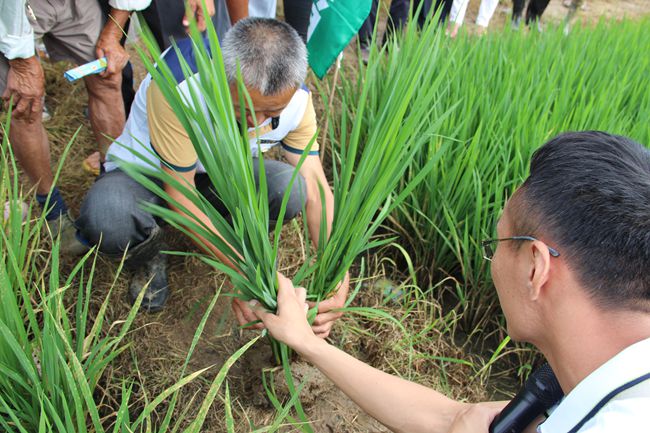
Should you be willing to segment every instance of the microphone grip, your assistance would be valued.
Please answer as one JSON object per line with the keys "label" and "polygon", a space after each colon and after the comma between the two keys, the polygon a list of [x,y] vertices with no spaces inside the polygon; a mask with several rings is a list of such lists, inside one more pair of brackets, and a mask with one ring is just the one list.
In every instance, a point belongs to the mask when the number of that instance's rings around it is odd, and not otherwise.
{"label": "microphone grip", "polygon": [[513,399],[492,422],[489,428],[489,433],[522,433],[527,426],[531,423],[547,409],[544,404],[539,401],[535,396],[525,391],[515,395]]}
{"label": "microphone grip", "polygon": [[522,433],[534,420],[561,400],[564,394],[562,389],[554,373],[548,363],[546,363],[533,372],[519,392],[493,421],[489,428],[489,433]]}

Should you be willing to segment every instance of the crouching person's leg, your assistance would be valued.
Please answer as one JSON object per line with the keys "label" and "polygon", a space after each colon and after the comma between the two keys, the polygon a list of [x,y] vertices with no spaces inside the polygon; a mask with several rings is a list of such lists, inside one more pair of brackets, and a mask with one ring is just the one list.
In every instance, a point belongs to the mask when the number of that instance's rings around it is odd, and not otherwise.
{"label": "crouching person's leg", "polygon": [[166,268],[166,256],[160,252],[165,248],[162,238],[162,231],[153,216],[141,208],[141,202],[157,203],[161,201],[151,192],[121,171],[116,170],[103,174],[93,185],[82,203],[79,217],[76,223],[79,231],[79,236],[91,245],[97,245],[100,252],[119,261],[126,254],[125,267],[132,271],[133,275],[129,288],[129,294],[132,302],[136,300],[141,291],[146,290],[140,307],[149,312],[155,312],[162,309],[169,295],[169,289]]}
{"label": "crouching person's leg", "polygon": [[[270,230],[274,228],[278,219],[285,191],[289,188],[294,169],[291,165],[275,160],[264,160],[264,164],[267,182],[269,208]],[[296,217],[302,210],[306,202],[306,190],[304,178],[299,173],[292,186],[291,194],[288,200],[286,209],[283,220],[283,224]],[[230,216],[226,207],[219,198],[209,178],[206,174],[197,174],[195,178],[196,187],[208,200],[217,211],[223,216],[230,221]],[[258,158],[253,158],[255,181],[259,189]]]}
{"label": "crouching person's leg", "polygon": [[[283,219],[283,224],[294,218],[301,212],[305,205],[306,201],[306,190],[305,181],[302,175],[298,174],[295,179],[292,185],[290,185],[295,168],[288,164],[280,161],[272,160],[265,160],[264,165],[266,175],[268,194],[270,227],[272,230],[278,220],[281,207],[285,192],[291,187],[291,190]],[[255,176],[258,183],[258,166],[256,158],[255,161]]]}

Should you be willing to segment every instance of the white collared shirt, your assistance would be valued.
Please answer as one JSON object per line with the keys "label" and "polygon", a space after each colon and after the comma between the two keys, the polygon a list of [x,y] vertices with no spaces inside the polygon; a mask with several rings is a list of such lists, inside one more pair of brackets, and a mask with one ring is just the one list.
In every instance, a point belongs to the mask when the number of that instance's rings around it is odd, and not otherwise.
{"label": "white collared shirt", "polygon": [[131,11],[140,11],[146,8],[151,4],[151,0],[109,0],[109,6],[113,8],[122,10]]}
{"label": "white collared shirt", "polygon": [[26,14],[26,6],[24,0],[11,0],[0,2],[0,50],[7,59],[26,58],[32,57],[35,53],[34,44],[34,37],[33,30]]}
{"label": "white collared shirt", "polygon": [[561,402],[546,421],[538,427],[538,433],[566,433],[571,431],[586,417],[591,413],[597,411],[577,432],[583,433],[650,433],[650,378],[619,393],[608,401],[607,397],[629,384],[650,373],[650,338],[629,346],[582,380]]}

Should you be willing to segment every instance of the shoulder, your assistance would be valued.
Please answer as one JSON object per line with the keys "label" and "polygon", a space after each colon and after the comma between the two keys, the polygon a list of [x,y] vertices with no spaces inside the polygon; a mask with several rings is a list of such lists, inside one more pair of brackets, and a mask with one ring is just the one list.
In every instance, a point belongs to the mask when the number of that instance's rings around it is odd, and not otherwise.
{"label": "shoulder", "polygon": [[650,424],[650,397],[641,397],[639,398],[633,398],[613,400],[602,408],[594,417],[579,430],[579,433],[607,433],[630,432],[628,433],[647,431]]}
{"label": "shoulder", "polygon": [[317,132],[317,121],[311,93],[305,86],[297,90],[294,99],[297,99],[296,104],[295,111],[293,115],[293,124],[288,134],[284,137],[282,145],[286,151],[298,154],[302,154],[305,149],[309,147],[311,154],[318,154],[318,142],[311,142]]}

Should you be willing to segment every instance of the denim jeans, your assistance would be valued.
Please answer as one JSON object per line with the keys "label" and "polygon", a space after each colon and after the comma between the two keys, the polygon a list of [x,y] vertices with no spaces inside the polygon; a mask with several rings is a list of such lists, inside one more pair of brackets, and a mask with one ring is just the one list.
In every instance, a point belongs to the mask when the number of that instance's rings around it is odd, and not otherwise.
{"label": "denim jeans", "polygon": [[[163,204],[163,200],[123,172],[118,169],[101,175],[90,189],[83,201],[76,224],[80,236],[93,246],[99,244],[99,251],[111,257],[121,258],[128,246],[130,256],[155,233],[160,232],[159,225],[161,221],[141,208],[141,204],[145,202]],[[272,222],[276,221],[281,205],[283,196],[290,182],[295,167],[282,162],[273,160],[264,160],[267,182],[269,206],[269,217]],[[306,199],[305,179],[299,175],[293,185],[284,218],[285,222],[297,216],[302,209]],[[218,198],[208,176],[204,174],[196,174],[195,181],[197,188],[223,216],[228,217],[225,207]],[[254,160],[256,182],[258,178],[258,160]],[[147,256],[154,255],[149,250]]]}

